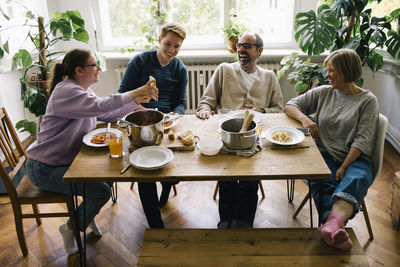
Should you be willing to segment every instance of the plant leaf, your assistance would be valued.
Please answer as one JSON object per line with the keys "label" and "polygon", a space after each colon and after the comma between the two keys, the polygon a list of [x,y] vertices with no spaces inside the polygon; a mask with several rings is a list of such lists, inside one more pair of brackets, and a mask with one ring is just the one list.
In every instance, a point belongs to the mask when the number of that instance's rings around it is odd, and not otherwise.
{"label": "plant leaf", "polygon": [[317,16],[312,10],[307,12],[303,12],[296,15],[295,20],[295,38],[301,49],[309,55],[318,55],[331,47],[336,37],[336,30],[339,26],[339,22],[332,11],[330,9],[328,5],[321,5],[318,9]]}
{"label": "plant leaf", "polygon": [[372,72],[375,72],[380,69],[383,65],[383,56],[379,54],[374,51],[372,51],[369,56],[366,60],[367,65],[368,65]]}
{"label": "plant leaf", "polygon": [[80,29],[84,29],[85,27],[85,22],[81,16],[79,12],[80,11],[75,10],[73,11],[66,11],[66,13],[72,22],[72,24],[75,30]]}
{"label": "plant leaf", "polygon": [[35,136],[37,132],[37,127],[35,122],[24,119],[25,120],[21,120],[16,123],[15,128],[20,132],[29,132],[31,136]]}
{"label": "plant leaf", "polygon": [[75,40],[77,40],[83,42],[88,43],[89,39],[89,36],[86,30],[82,29],[77,29],[76,32],[74,32],[73,36]]}
{"label": "plant leaf", "polygon": [[14,70],[19,66],[27,68],[31,66],[33,61],[32,62],[32,58],[29,52],[25,49],[20,49],[17,53],[16,52],[12,58],[12,70]]}
{"label": "plant leaf", "polygon": [[394,58],[398,58],[396,59],[400,60],[400,32],[396,32],[392,30],[393,31],[389,31],[388,34],[389,37],[385,44],[386,44],[387,48],[387,52]]}
{"label": "plant leaf", "polygon": [[4,51],[8,54],[9,54],[9,44],[8,40],[4,43],[3,47]]}
{"label": "plant leaf", "polygon": [[71,38],[72,34],[72,29],[70,23],[70,22],[63,18],[58,19],[60,20],[54,20],[50,22],[50,29],[53,36],[56,36],[58,31],[63,35],[63,40],[68,40]]}

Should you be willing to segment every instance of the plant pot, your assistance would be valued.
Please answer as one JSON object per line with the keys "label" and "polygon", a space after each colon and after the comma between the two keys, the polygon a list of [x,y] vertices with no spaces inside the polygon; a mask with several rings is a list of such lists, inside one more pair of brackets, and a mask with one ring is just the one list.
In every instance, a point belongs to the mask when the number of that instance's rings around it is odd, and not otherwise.
{"label": "plant pot", "polygon": [[236,45],[238,41],[238,38],[232,38],[234,37],[228,39],[229,47],[229,49],[230,47],[229,52],[233,54],[236,53],[237,53],[237,49]]}
{"label": "plant pot", "polygon": [[30,75],[28,79],[28,81],[27,85],[30,86],[34,86],[43,89],[45,96],[46,96],[48,100],[50,96],[50,81],[48,80],[40,80],[40,76],[36,75]]}

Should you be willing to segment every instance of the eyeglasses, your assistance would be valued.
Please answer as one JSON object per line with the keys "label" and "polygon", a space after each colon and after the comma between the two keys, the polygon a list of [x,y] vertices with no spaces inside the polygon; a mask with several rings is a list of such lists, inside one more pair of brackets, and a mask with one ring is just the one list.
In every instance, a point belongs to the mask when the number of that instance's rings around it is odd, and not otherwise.
{"label": "eyeglasses", "polygon": [[255,43],[236,43],[236,46],[239,50],[239,48],[244,47],[246,49],[248,49],[253,45],[258,47],[261,46]]}
{"label": "eyeglasses", "polygon": [[87,64],[82,66],[82,68],[89,67],[97,67],[95,68],[100,67],[97,63],[92,63],[94,64]]}

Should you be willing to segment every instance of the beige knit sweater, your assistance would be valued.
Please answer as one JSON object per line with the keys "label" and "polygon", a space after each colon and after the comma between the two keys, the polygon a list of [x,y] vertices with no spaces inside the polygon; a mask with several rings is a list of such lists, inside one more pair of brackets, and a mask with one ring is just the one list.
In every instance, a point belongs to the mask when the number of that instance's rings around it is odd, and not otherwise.
{"label": "beige knit sweater", "polygon": [[283,112],[282,94],[280,88],[277,78],[273,71],[268,70],[258,67],[258,72],[255,84],[252,88],[246,88],[243,77],[244,74],[240,70],[240,64],[236,62],[234,63],[223,63],[218,66],[201,98],[201,99],[196,111],[213,111],[211,110],[217,111],[222,108],[229,108],[233,110],[237,110],[243,108],[245,102],[254,106],[254,107],[264,109],[266,113],[278,113]]}

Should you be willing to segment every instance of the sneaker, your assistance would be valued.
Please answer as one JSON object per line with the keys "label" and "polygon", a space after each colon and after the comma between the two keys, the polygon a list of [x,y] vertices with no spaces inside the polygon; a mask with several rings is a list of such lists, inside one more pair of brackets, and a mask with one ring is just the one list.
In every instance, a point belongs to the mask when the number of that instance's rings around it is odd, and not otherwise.
{"label": "sneaker", "polygon": [[102,235],[102,233],[100,229],[96,223],[94,219],[93,219],[91,223],[90,222],[89,227],[92,231],[95,236],[101,237]]}
{"label": "sneaker", "polygon": [[60,225],[59,230],[62,236],[64,244],[64,247],[68,254],[73,254],[77,252],[78,252],[78,248],[76,244],[75,239],[74,232],[68,227],[67,223],[63,223],[65,224]]}

